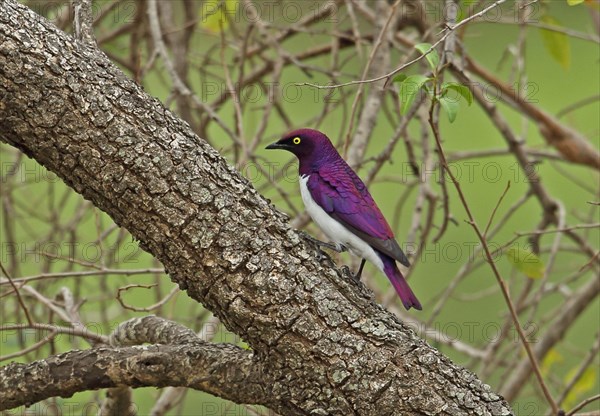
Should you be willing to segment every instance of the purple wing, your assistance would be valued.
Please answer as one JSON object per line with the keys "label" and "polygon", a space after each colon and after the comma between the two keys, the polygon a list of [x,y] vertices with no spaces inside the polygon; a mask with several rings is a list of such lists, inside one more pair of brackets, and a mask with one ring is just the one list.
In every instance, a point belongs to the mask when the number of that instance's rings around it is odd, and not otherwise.
{"label": "purple wing", "polygon": [[343,163],[324,166],[316,172],[311,173],[307,185],[312,197],[325,211],[351,231],[379,251],[399,261],[406,266],[411,265],[399,246],[390,227],[362,181],[344,161]]}

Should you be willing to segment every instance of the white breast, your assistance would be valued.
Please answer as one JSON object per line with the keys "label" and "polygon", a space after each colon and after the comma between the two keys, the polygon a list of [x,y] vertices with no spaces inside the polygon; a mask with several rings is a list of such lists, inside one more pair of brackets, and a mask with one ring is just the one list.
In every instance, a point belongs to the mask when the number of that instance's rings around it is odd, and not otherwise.
{"label": "white breast", "polygon": [[383,263],[377,254],[369,244],[357,236],[323,210],[313,199],[307,186],[309,175],[305,175],[299,178],[301,195],[307,211],[311,217],[321,229],[334,243],[343,245],[348,248],[350,252],[357,256],[368,260],[374,264],[383,272]]}

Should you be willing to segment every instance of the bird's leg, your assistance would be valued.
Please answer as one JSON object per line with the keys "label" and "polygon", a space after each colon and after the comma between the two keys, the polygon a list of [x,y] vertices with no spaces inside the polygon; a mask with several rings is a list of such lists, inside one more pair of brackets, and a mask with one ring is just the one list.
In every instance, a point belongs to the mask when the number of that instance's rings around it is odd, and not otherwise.
{"label": "bird's leg", "polygon": [[362,273],[366,261],[363,257],[363,259],[361,259],[361,263],[359,267],[358,272],[353,276],[356,281],[360,281]]}
{"label": "bird's leg", "polygon": [[325,247],[337,252],[337,253],[341,253],[347,251],[347,247],[341,244],[335,243],[324,242],[319,240],[314,239],[314,241],[316,245],[321,247]]}

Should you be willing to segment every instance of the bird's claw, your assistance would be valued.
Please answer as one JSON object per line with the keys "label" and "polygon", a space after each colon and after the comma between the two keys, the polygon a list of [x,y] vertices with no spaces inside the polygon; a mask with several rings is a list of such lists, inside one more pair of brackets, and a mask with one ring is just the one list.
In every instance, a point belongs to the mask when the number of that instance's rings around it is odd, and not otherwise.
{"label": "bird's claw", "polygon": [[349,267],[345,265],[344,265],[340,267],[340,269],[344,277],[349,278],[350,278],[350,280],[356,281],[356,280]]}
{"label": "bird's claw", "polygon": [[344,265],[340,267],[342,274],[345,278],[354,282],[355,283],[360,285],[360,276],[352,273],[351,269],[348,266]]}
{"label": "bird's claw", "polygon": [[322,253],[321,247],[325,247],[339,253],[347,251],[347,247],[341,244],[331,243],[321,241],[317,239],[302,231],[301,236],[312,244],[317,247],[318,250]]}
{"label": "bird's claw", "polygon": [[300,236],[307,241],[313,245],[318,246],[319,246],[320,241],[311,236],[307,233],[303,231],[299,231]]}
{"label": "bird's claw", "polygon": [[300,235],[314,247],[316,252],[316,257],[318,262],[329,259],[329,257],[327,253],[321,249],[322,244],[324,244],[324,243],[316,239],[305,232],[304,231],[300,231]]}
{"label": "bird's claw", "polygon": [[359,286],[361,285],[360,278],[360,276],[354,275],[348,266],[344,265],[340,267],[343,276],[347,279],[353,282]]}
{"label": "bird's claw", "polygon": [[324,260],[328,259],[329,256],[323,251],[319,248],[317,247],[316,251],[317,253],[317,261],[320,262]]}

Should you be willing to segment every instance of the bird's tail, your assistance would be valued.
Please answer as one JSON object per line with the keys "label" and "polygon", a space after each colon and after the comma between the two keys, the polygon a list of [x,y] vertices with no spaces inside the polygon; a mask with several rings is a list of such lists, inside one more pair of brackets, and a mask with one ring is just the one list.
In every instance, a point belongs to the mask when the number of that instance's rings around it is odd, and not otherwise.
{"label": "bird's tail", "polygon": [[380,255],[382,258],[384,266],[384,272],[394,287],[400,298],[405,308],[408,310],[412,307],[418,310],[422,310],[422,307],[419,301],[409,286],[403,275],[398,268],[394,259],[384,255]]}

